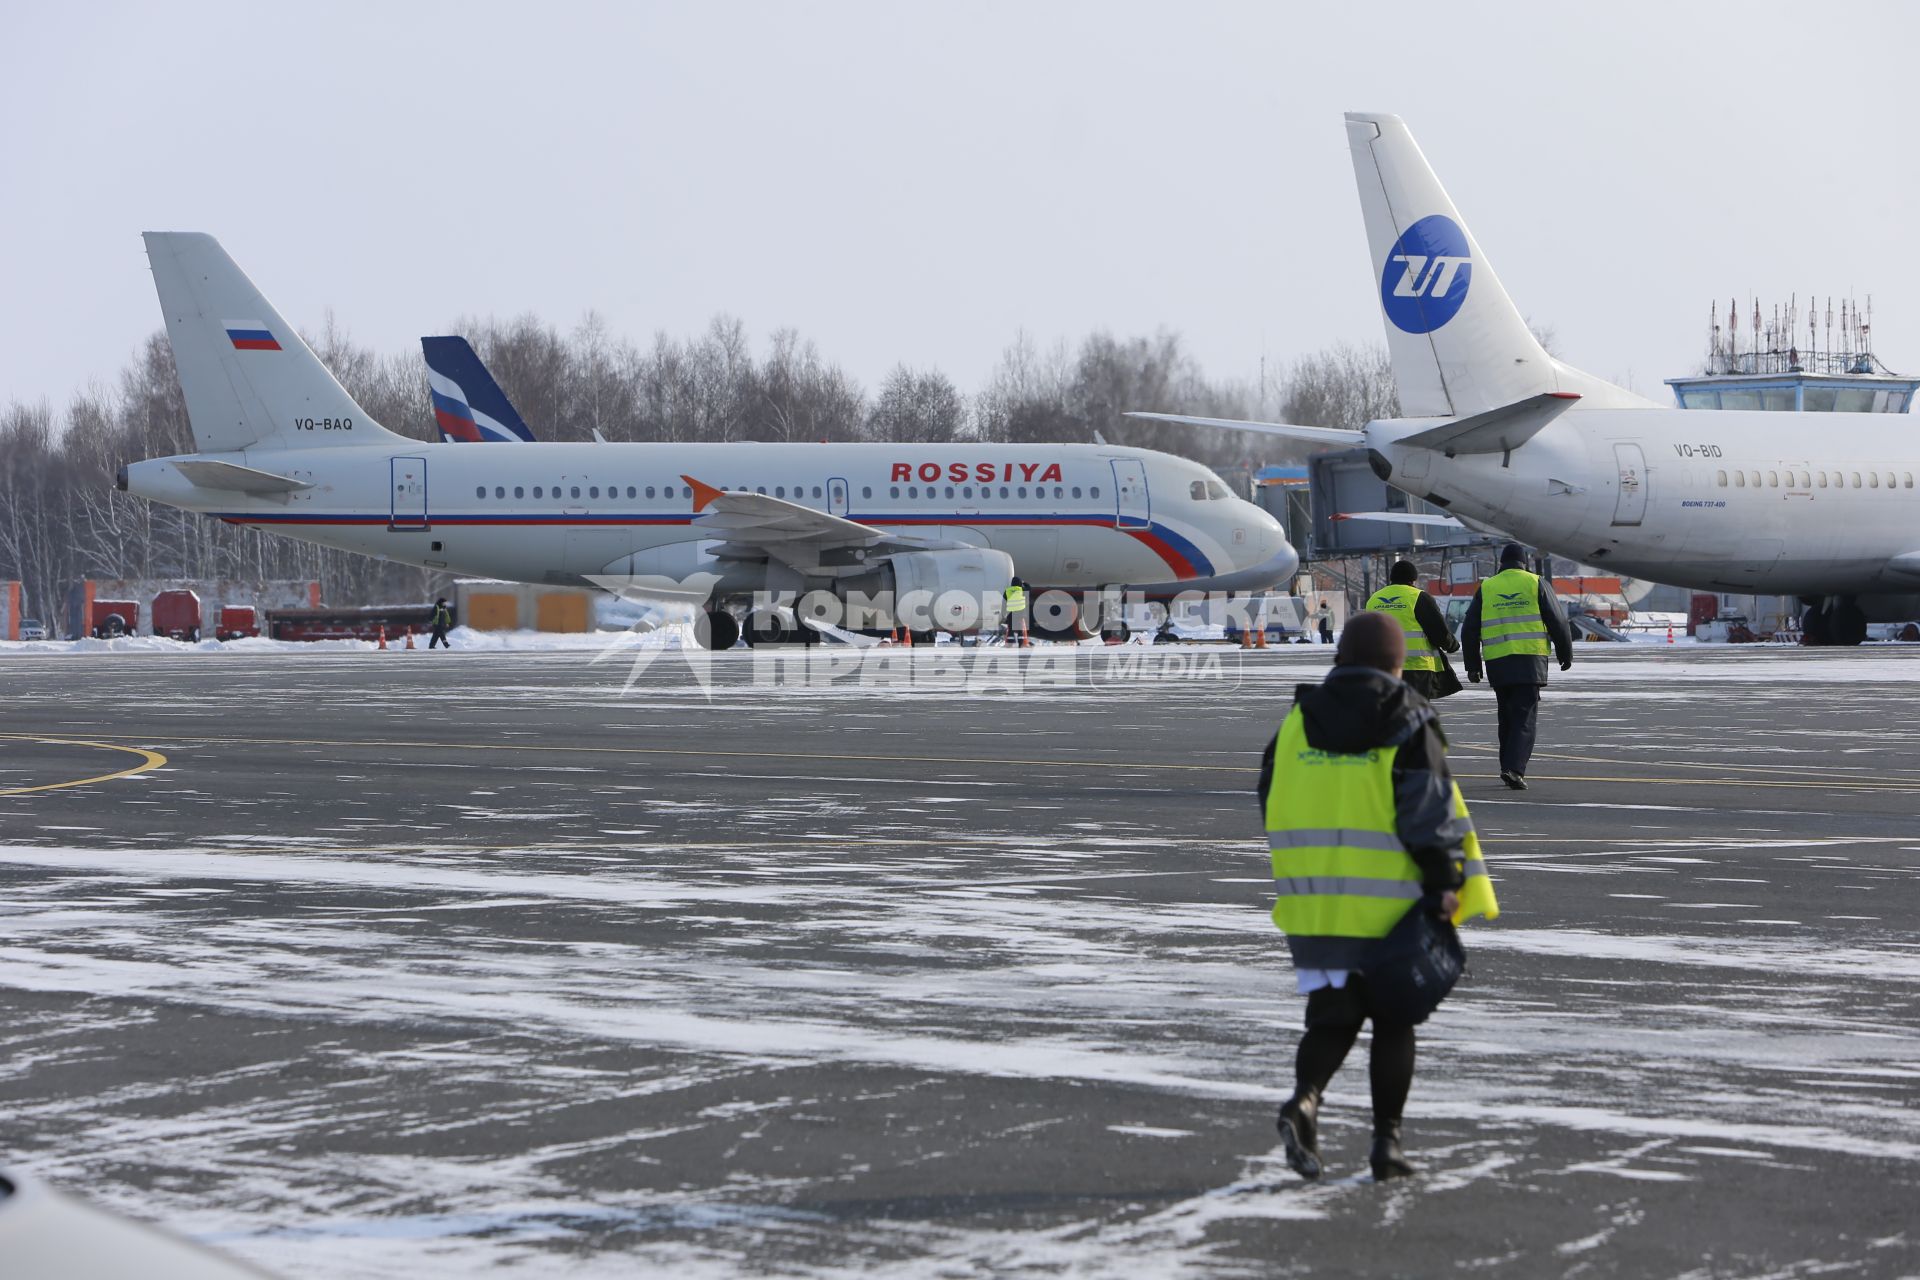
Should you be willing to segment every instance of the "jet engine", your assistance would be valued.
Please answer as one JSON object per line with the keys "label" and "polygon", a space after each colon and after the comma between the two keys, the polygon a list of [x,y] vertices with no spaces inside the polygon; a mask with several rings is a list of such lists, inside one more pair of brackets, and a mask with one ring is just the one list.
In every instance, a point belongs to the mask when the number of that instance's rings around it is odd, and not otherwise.
{"label": "jet engine", "polygon": [[802,615],[821,618],[838,608],[848,629],[889,629],[899,625],[920,632],[971,633],[998,627],[1006,588],[1014,578],[1013,560],[1007,553],[989,548],[967,547],[891,554],[865,571],[836,580],[828,592],[811,592],[799,602]]}

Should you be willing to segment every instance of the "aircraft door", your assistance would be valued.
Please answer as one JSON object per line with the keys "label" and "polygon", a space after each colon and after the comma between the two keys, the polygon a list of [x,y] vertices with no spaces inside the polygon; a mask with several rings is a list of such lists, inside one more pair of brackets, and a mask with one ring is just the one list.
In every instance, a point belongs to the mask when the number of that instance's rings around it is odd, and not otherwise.
{"label": "aircraft door", "polygon": [[846,518],[849,510],[849,485],[844,478],[835,477],[829,479],[827,488],[828,494],[828,514]]}
{"label": "aircraft door", "polygon": [[1145,468],[1141,461],[1130,459],[1115,459],[1111,464],[1114,477],[1116,501],[1116,528],[1137,529],[1149,527],[1150,522],[1150,499]]}
{"label": "aircraft door", "polygon": [[1648,476],[1643,451],[1637,443],[1615,443],[1614,448],[1616,461],[1618,485],[1615,509],[1612,520],[1612,526],[1639,526],[1643,521],[1647,500]]}
{"label": "aircraft door", "polygon": [[427,499],[426,462],[423,458],[396,457],[390,460],[391,488],[390,531],[423,531],[429,528]]}

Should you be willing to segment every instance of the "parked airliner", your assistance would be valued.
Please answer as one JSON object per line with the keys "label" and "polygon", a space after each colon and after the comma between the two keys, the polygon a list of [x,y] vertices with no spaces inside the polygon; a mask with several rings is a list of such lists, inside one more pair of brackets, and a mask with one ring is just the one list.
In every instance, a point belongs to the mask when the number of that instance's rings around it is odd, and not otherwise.
{"label": "parked airliner", "polygon": [[1808,606],[1804,630],[1811,643],[1858,643],[1869,620],[1920,616],[1919,432],[1903,418],[1847,413],[1685,410],[1659,404],[1554,360],[1538,344],[1404,124],[1393,115],[1349,114],[1346,124],[1403,418],[1369,422],[1362,431],[1139,414],[1367,447],[1380,477],[1481,527],[1497,529],[1565,557],[1624,574],[1703,590],[1794,594]]}
{"label": "parked airliner", "polygon": [[[144,237],[198,453],[129,464],[119,482],[131,494],[312,542],[450,572],[528,582],[578,583],[603,576],[711,581],[707,621],[713,645],[730,646],[755,595],[995,601],[1012,579],[1080,593],[1121,587],[1159,598],[1185,591],[1261,591],[1288,580],[1299,563],[1278,522],[1193,461],[1154,451],[1094,445],[1017,445],[530,443],[509,450],[429,444],[390,433],[367,415],[210,235],[151,232]],[[993,624],[954,603],[900,618],[915,629],[963,631]],[[1035,610],[1035,633],[1082,634],[1094,619]]]}

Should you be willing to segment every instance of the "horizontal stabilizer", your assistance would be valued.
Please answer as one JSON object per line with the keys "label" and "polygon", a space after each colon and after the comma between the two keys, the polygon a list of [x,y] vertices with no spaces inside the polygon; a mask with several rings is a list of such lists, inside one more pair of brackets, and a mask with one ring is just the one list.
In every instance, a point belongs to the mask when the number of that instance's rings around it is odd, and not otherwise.
{"label": "horizontal stabilizer", "polygon": [[1285,437],[1324,444],[1361,445],[1366,443],[1365,433],[1357,430],[1247,421],[1151,412],[1127,412],[1126,417],[1224,428]]}
{"label": "horizontal stabilizer", "polygon": [[1462,528],[1467,527],[1458,519],[1451,516],[1423,513],[1395,512],[1366,512],[1362,513],[1338,513],[1331,518],[1336,521],[1364,520],[1429,527]]}
{"label": "horizontal stabilizer", "polygon": [[283,493],[313,488],[310,482],[227,462],[208,460],[174,461],[173,466],[194,485],[199,488],[252,493]]}
{"label": "horizontal stabilizer", "polygon": [[1445,423],[1400,439],[1397,443],[1440,451],[1450,457],[1462,454],[1500,453],[1519,448],[1580,399],[1578,394],[1566,392],[1546,392],[1506,405]]}

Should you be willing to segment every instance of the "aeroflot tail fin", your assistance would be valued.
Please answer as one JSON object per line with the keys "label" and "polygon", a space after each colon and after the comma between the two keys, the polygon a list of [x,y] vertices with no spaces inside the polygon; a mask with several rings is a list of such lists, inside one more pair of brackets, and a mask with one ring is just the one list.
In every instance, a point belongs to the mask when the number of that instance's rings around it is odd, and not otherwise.
{"label": "aeroflot tail fin", "polygon": [[464,337],[455,336],[421,337],[421,345],[428,369],[434,415],[445,442],[533,442],[535,437]]}
{"label": "aeroflot tail fin", "polygon": [[1547,393],[1574,392],[1584,400],[1583,407],[1645,407],[1652,402],[1553,360],[1536,340],[1402,120],[1385,114],[1349,113],[1345,122],[1403,416],[1411,417],[1464,417]]}
{"label": "aeroflot tail fin", "polygon": [[203,233],[148,233],[144,238],[196,444],[202,452],[398,443],[404,441],[371,419],[212,237]]}

